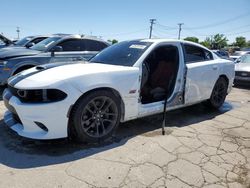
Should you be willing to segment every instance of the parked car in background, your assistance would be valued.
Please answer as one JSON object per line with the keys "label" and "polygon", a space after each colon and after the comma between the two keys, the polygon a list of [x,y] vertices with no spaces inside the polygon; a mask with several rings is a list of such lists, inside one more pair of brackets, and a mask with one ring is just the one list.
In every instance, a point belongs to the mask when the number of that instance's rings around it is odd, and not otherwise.
{"label": "parked car in background", "polygon": [[15,46],[22,46],[28,48],[29,48],[34,45],[49,37],[48,35],[39,35],[37,36],[29,36],[17,41],[15,44]]}
{"label": "parked car in background", "polygon": [[246,54],[250,54],[250,51],[236,51],[229,57],[234,61],[235,61],[240,57]]}
{"label": "parked car in background", "polygon": [[243,51],[250,51],[250,47],[246,47],[244,48],[240,49]]}
{"label": "parked car in background", "polygon": [[250,54],[246,54],[248,55],[244,55],[238,59],[237,63],[235,65],[235,78],[234,83],[237,84],[248,84],[250,87]]}
{"label": "parked car in background", "polygon": [[[78,35],[56,35],[46,39],[35,45],[29,49],[26,49],[26,55],[20,53],[19,57],[14,57],[19,54],[14,53],[12,57],[0,60],[0,85],[4,85],[7,83],[7,79],[12,76],[22,71],[35,66],[44,64],[49,63],[61,62],[65,62],[65,61],[70,63],[74,61],[87,60],[89,59],[108,46],[110,44],[100,39],[89,37],[81,37]],[[31,54],[33,56],[25,56]]]}
{"label": "parked car in background", "polygon": [[[5,61],[11,58],[19,57],[23,56],[27,56],[34,55],[44,52],[41,50],[37,50],[33,48],[31,48],[33,44],[29,47],[30,48],[18,46],[9,47],[0,49],[0,61]],[[52,35],[49,37],[47,36],[45,40],[49,38],[51,38],[55,36],[60,38],[65,37],[67,37],[64,35]],[[39,42],[39,43],[43,41],[43,40]],[[18,43],[21,44],[21,43],[22,42]],[[66,35],[69,36],[71,35]]]}
{"label": "parked car in background", "polygon": [[221,58],[230,60],[229,53],[223,50],[212,50],[217,56]]}
{"label": "parked car in background", "polygon": [[64,63],[58,63],[38,66],[22,72],[9,79],[7,88],[3,94],[3,100],[8,110],[4,116],[4,122],[21,136],[37,139],[55,139],[69,136],[80,141],[96,142],[111,136],[117,126],[122,122],[163,112],[165,103],[168,111],[204,101],[212,108],[220,108],[232,87],[234,76],[234,62],[216,57],[214,53],[199,44],[186,41],[161,39],[145,39],[139,40],[125,41],[111,46],[105,49],[92,58],[89,63],[84,62],[68,64]]}
{"label": "parked car in background", "polygon": [[0,49],[8,46],[14,44],[14,42],[1,34],[0,35]]}
{"label": "parked car in background", "polygon": [[44,35],[40,35],[36,36],[28,36],[21,39],[2,49],[3,50],[11,50],[17,48],[29,48],[34,45],[49,37],[50,36]]}

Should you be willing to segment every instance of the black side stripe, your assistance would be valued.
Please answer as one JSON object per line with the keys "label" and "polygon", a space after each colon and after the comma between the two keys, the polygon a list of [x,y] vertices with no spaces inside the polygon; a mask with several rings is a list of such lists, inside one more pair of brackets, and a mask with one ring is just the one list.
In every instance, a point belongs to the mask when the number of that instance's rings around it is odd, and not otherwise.
{"label": "black side stripe", "polygon": [[39,71],[35,71],[25,75],[18,74],[13,77],[11,77],[8,81],[8,85],[12,86],[13,88],[15,85],[16,84],[22,80],[26,78],[39,72],[42,72],[38,70]]}

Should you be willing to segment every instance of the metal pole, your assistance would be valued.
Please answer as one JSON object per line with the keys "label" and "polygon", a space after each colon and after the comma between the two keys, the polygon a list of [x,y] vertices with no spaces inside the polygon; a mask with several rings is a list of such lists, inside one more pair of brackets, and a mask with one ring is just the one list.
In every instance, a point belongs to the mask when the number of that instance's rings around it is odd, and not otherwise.
{"label": "metal pole", "polygon": [[18,36],[17,38],[19,39],[20,28],[18,26],[16,31]]}
{"label": "metal pole", "polygon": [[153,24],[155,24],[156,19],[150,19],[150,31],[149,38],[153,37],[152,36]]}
{"label": "metal pole", "polygon": [[181,32],[182,28],[181,28],[184,23],[178,23],[179,26],[178,39],[180,39]]}

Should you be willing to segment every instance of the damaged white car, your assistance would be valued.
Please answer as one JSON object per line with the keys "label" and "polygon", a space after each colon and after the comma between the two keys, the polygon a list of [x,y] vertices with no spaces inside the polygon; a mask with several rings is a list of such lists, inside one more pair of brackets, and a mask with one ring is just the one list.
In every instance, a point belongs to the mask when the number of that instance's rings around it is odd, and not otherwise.
{"label": "damaged white car", "polygon": [[12,129],[22,136],[35,139],[53,139],[67,137],[72,137],[80,141],[93,141],[102,140],[111,136],[117,126],[122,122],[154,114],[163,112],[165,102],[167,111],[206,101],[212,108],[219,108],[224,102],[226,96],[231,90],[234,78],[234,62],[219,58],[209,50],[202,46],[191,42],[175,40],[157,39],[144,39],[122,42],[107,48],[87,62],[56,64],[51,64],[35,67],[20,73],[8,80],[8,87],[3,94],[3,99],[8,110],[4,116],[5,123]]}

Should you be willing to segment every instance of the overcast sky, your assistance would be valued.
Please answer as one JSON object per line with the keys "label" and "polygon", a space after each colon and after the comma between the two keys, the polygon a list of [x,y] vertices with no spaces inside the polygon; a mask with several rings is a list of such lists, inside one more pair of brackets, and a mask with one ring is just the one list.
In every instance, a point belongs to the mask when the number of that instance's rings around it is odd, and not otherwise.
{"label": "overcast sky", "polygon": [[163,38],[177,38],[178,32],[178,27],[177,23],[184,23],[181,38],[188,36],[195,36],[202,40],[208,36],[218,33],[224,33],[232,43],[236,36],[244,36],[250,41],[250,0],[227,0],[223,1],[215,0],[77,0],[72,0],[68,1],[64,0],[8,0],[1,0],[0,21],[0,32],[2,32],[8,37],[13,38],[17,38],[16,27],[20,26],[20,36],[23,37],[28,35],[61,33],[83,34],[100,36],[104,39],[115,39],[122,40],[140,38],[147,38],[149,35],[149,19],[153,18],[157,19],[156,23],[153,30],[153,36]]}

